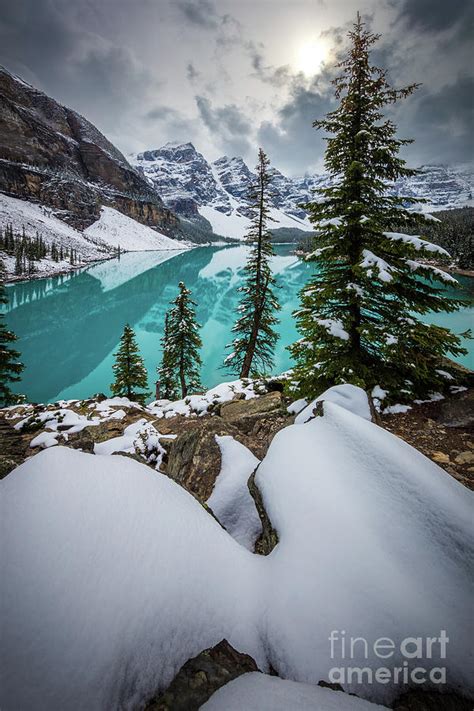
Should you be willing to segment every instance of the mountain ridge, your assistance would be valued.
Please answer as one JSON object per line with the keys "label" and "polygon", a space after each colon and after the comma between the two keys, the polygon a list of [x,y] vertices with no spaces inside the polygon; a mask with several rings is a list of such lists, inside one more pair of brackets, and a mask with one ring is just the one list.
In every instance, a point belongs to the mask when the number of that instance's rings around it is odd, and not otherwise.
{"label": "mountain ridge", "polygon": [[[215,232],[226,235],[243,238],[251,213],[246,195],[255,175],[240,156],[222,156],[210,163],[195,147],[192,142],[178,142],[170,141],[160,148],[141,152],[130,160],[138,170],[158,192],[166,205],[176,213],[192,220],[200,214],[210,222]],[[428,165],[419,167],[419,173],[411,178],[398,180],[388,187],[389,192],[410,197],[420,197],[427,200],[425,211],[451,209],[472,204],[473,169],[469,166],[459,168],[440,165]],[[311,226],[301,205],[313,199],[313,191],[331,184],[334,180],[327,174],[307,174],[290,178],[274,168],[270,202],[279,227],[291,227],[301,230],[312,230]]]}

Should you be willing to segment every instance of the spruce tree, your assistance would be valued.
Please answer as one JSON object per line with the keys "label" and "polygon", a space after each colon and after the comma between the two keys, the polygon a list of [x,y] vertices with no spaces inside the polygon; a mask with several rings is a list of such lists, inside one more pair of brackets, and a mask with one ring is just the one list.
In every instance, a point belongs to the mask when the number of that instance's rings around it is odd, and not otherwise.
{"label": "spruce tree", "polygon": [[370,49],[380,37],[368,31],[359,15],[349,35],[351,48],[338,66],[342,72],[333,82],[339,105],[322,120],[314,121],[314,127],[328,131],[325,166],[333,180],[331,186],[319,191],[320,199],[305,206],[316,229],[315,248],[309,258],[315,265],[314,275],[301,292],[301,308],[295,314],[302,339],[290,347],[296,363],[295,377],[301,395],[312,397],[331,385],[348,381],[369,389],[378,384],[388,392],[387,401],[422,396],[443,387],[449,366],[440,368],[442,357],[449,353],[457,355],[463,352],[459,338],[447,329],[423,323],[419,318],[428,312],[451,312],[459,308],[459,301],[444,297],[440,284],[455,281],[442,271],[425,263],[436,251],[436,247],[421,239],[401,233],[404,229],[424,227],[425,219],[421,213],[406,209],[418,200],[387,194],[387,182],[415,174],[399,155],[400,148],[412,141],[397,138],[395,124],[383,114],[384,107],[408,96],[417,88],[416,83],[397,90],[389,84],[385,71],[370,64]]}
{"label": "spruce tree", "polygon": [[111,384],[111,391],[114,396],[126,397],[134,401],[144,404],[145,400],[150,394],[147,390],[148,386],[147,375],[143,359],[140,355],[134,331],[127,323],[121,337],[118,351],[114,354],[115,360],[113,367],[115,378],[114,383]]}
{"label": "spruce tree", "polygon": [[228,348],[232,348],[232,353],[225,358],[224,365],[239,373],[241,378],[248,378],[251,372],[265,373],[272,370],[274,363],[273,355],[278,336],[274,326],[279,322],[274,313],[280,308],[273,289],[275,282],[269,262],[274,253],[271,241],[271,234],[267,223],[271,221],[269,203],[271,178],[270,161],[264,152],[260,147],[258,155],[258,163],[256,167],[257,179],[250,189],[249,197],[253,215],[245,241],[251,245],[249,255],[244,269],[245,277],[244,284],[239,289],[242,295],[238,308],[240,316],[234,325],[232,331],[236,336]]}
{"label": "spruce tree", "polygon": [[170,331],[169,326],[170,314],[166,313],[163,336],[161,340],[162,352],[162,357],[161,364],[157,370],[160,381],[160,389],[165,399],[174,400],[179,397],[179,393],[177,377],[177,371],[175,368],[173,360],[173,348],[170,339]]}
{"label": "spruce tree", "polygon": [[182,398],[193,392],[199,391],[202,387],[200,380],[201,359],[199,353],[202,343],[199,333],[200,326],[197,322],[194,308],[196,304],[190,297],[192,292],[186,288],[185,283],[179,282],[179,293],[175,300],[171,302],[172,306],[167,315],[166,336],[163,342],[163,359],[160,374],[168,384],[167,397],[175,395],[177,385]]}
{"label": "spruce tree", "polygon": [[[11,347],[17,339],[16,335],[11,331],[6,328],[4,312],[0,312],[0,407],[12,405],[23,401],[25,397],[13,393],[10,388],[10,384],[21,381],[21,373],[25,366],[19,361],[20,355],[18,351]],[[5,306],[8,302],[3,280],[3,265],[0,261],[0,306]]]}

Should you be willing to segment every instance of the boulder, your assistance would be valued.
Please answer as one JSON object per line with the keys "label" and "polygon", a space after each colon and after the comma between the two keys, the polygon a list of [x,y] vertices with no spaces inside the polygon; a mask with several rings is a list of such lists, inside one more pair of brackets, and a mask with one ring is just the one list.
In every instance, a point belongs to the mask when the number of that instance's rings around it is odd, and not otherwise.
{"label": "boulder", "polygon": [[471,388],[440,403],[440,408],[438,417],[436,418],[438,423],[449,428],[461,428],[472,427],[474,424],[474,389]]}
{"label": "boulder", "polygon": [[169,447],[168,460],[165,472],[168,476],[180,484],[202,502],[206,502],[212,492],[215,481],[221,469],[221,455],[219,447],[214,439],[216,435],[230,435],[253,451],[251,444],[245,436],[233,425],[219,417],[214,417],[200,420],[194,428],[182,431],[176,438]]}
{"label": "boulder", "polygon": [[212,695],[216,691],[229,682],[245,673],[258,671],[258,667],[252,657],[236,650],[224,639],[218,644],[211,648],[205,650],[195,657],[187,661],[180,670],[166,691],[153,699],[145,706],[146,711],[197,711]]}
{"label": "boulder", "polygon": [[267,415],[270,413],[274,413],[280,410],[283,411],[282,398],[282,394],[278,391],[274,391],[259,397],[244,400],[242,399],[230,401],[222,404],[220,408],[220,416],[225,420],[229,422],[234,422],[243,418],[250,418],[261,415]]}

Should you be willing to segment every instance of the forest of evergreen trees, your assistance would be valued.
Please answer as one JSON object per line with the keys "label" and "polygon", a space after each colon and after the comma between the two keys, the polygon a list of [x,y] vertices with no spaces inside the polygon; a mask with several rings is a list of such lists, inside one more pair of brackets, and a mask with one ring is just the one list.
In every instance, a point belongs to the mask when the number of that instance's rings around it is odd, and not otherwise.
{"label": "forest of evergreen trees", "polygon": [[15,258],[15,268],[14,272],[16,276],[31,275],[35,273],[36,269],[35,263],[43,259],[50,259],[56,263],[64,261],[68,261],[71,266],[76,265],[78,261],[77,251],[71,248],[56,245],[55,242],[48,244],[43,239],[42,235],[37,232],[34,238],[27,236],[23,227],[21,233],[14,232],[12,224],[5,226],[3,232],[0,228],[0,251],[7,256],[11,256]]}

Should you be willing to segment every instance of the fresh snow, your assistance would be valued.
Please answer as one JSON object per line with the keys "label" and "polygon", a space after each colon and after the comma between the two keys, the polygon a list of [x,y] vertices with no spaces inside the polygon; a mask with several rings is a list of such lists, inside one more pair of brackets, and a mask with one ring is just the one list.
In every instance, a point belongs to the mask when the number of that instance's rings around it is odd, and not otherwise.
{"label": "fresh snow", "polygon": [[275,677],[255,672],[245,674],[223,686],[201,707],[201,711],[374,711],[387,707],[373,704],[341,692],[312,685],[285,680]]}
{"label": "fresh snow", "polygon": [[207,503],[219,521],[235,540],[248,549],[253,552],[255,543],[262,530],[255,503],[250,494],[247,484],[249,478],[259,464],[259,460],[243,445],[231,436],[215,436],[221,452],[221,469]]}
{"label": "fresh snow", "polygon": [[186,245],[168,237],[138,222],[110,207],[102,206],[100,218],[86,229],[83,233],[88,237],[97,239],[113,248],[120,246],[121,250],[132,251],[169,250],[182,250]]}
{"label": "fresh snow", "polygon": [[256,386],[256,382],[249,380],[236,380],[234,381],[224,382],[201,395],[190,395],[183,399],[175,401],[163,400],[157,400],[147,405],[146,409],[158,418],[167,418],[179,415],[187,416],[194,415],[202,416],[210,412],[218,405],[232,400],[238,395],[243,396],[244,399],[251,399],[257,397]]}
{"label": "fresh snow", "polygon": [[343,325],[341,321],[337,319],[322,319],[315,317],[315,322],[322,326],[333,336],[338,338],[342,340],[349,340],[349,335],[343,327]]}
{"label": "fresh snow", "polygon": [[295,424],[303,424],[313,417],[313,410],[318,402],[325,401],[334,403],[355,414],[364,419],[371,421],[371,414],[367,394],[360,388],[351,384],[341,384],[328,389],[320,395],[308,405],[300,411],[295,420]]}
{"label": "fresh snow", "polygon": [[418,236],[414,236],[401,233],[387,232],[382,233],[392,241],[400,241],[412,245],[417,250],[423,250],[431,252],[435,252],[443,255],[449,257],[449,253],[443,248],[423,239]]}
{"label": "fresh snow", "polygon": [[393,280],[392,273],[395,269],[384,260],[369,250],[364,249],[362,253],[363,259],[360,264],[361,267],[367,270],[367,274],[370,278],[372,274],[374,266],[377,271],[376,275],[382,282],[389,282]]}
{"label": "fresh snow", "polygon": [[[254,477],[268,515],[278,535],[278,546],[267,556],[256,556],[237,543],[189,493],[165,476],[126,457],[90,455],[58,446],[39,452],[0,482],[2,497],[2,640],[8,652],[2,661],[1,708],[36,708],[39,698],[44,708],[130,709],[141,707],[152,694],[166,686],[185,661],[225,638],[237,649],[252,655],[263,672],[272,667],[284,679],[313,684],[330,679],[330,668],[348,665],[337,645],[332,659],[329,638],[334,630],[369,641],[367,659],[363,645],[357,645],[349,666],[375,670],[381,667],[447,667],[448,686],[473,693],[471,644],[466,625],[472,591],[471,571],[474,554],[471,492],[407,443],[330,399],[336,394],[325,392],[323,415],[285,428],[276,434]],[[404,658],[399,647],[406,637],[438,637],[442,628],[450,638],[446,658],[440,658],[440,645],[434,646],[432,659]],[[390,678],[386,684],[369,683],[364,675],[363,683],[342,683],[346,689],[374,702],[391,703],[402,689]],[[381,660],[372,653],[372,644],[382,636],[394,641],[393,657]],[[365,394],[354,389],[347,403],[362,402]],[[224,462],[220,487],[234,475]],[[342,695],[334,703],[343,704],[351,698]],[[236,488],[242,492],[243,472]]]}

